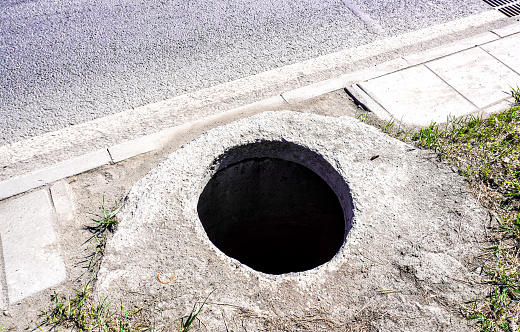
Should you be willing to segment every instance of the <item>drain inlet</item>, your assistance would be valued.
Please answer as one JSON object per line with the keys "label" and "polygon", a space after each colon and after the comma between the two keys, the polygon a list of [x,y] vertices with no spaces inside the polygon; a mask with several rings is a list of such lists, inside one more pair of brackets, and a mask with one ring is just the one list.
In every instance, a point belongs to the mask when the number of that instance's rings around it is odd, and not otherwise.
{"label": "drain inlet", "polygon": [[496,9],[503,14],[509,17],[519,16],[520,14],[520,0],[482,0],[486,3]]}

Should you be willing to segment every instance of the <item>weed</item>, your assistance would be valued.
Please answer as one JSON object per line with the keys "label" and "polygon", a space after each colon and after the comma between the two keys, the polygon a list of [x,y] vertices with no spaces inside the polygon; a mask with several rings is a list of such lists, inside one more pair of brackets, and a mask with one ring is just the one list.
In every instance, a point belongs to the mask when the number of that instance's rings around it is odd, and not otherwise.
{"label": "weed", "polygon": [[207,296],[203,301],[196,302],[190,314],[181,318],[180,331],[181,332],[186,332],[190,331],[195,320],[198,320],[198,316],[202,310],[205,304],[207,304],[207,301],[210,296],[214,291],[213,289]]}
{"label": "weed", "polygon": [[112,303],[105,298],[96,302],[92,300],[91,291],[91,286],[96,276],[96,272],[103,256],[106,242],[106,233],[113,231],[118,222],[116,215],[119,211],[120,207],[105,208],[105,201],[103,196],[98,214],[88,213],[94,216],[95,225],[85,227],[94,234],[88,241],[93,251],[84,260],[86,271],[90,276],[89,280],[80,290],[74,290],[74,295],[61,296],[55,292],[51,297],[52,307],[51,311],[40,311],[44,321],[40,324],[36,323],[38,330],[43,331],[42,326],[48,325],[58,332],[60,327],[71,328],[78,331],[120,332],[147,331],[151,328],[144,318],[138,316],[142,311],[140,307],[130,311],[126,310],[123,305],[122,300],[118,310],[112,307]]}
{"label": "weed", "polygon": [[511,86],[512,93],[513,99],[514,97],[515,103],[516,105],[520,105],[520,88],[517,86],[516,88],[512,88]]}
{"label": "weed", "polygon": [[512,236],[518,241],[520,241],[520,214],[516,214],[512,213],[507,213],[502,216],[502,218],[497,218],[499,223],[499,231],[503,233],[508,234]]}
{"label": "weed", "polygon": [[95,235],[103,233],[107,231],[114,232],[115,227],[118,223],[118,219],[116,218],[116,214],[118,213],[122,206],[117,206],[117,202],[114,207],[108,208],[110,209],[105,208],[105,200],[104,195],[99,207],[100,213],[97,214],[93,213],[88,213],[95,217],[91,219],[95,224],[94,226],[88,226],[87,228],[92,231]]}
{"label": "weed", "polygon": [[[105,299],[102,300],[97,303],[93,303],[90,298],[90,284],[88,283],[80,290],[75,290],[75,296],[60,297],[55,291],[51,298],[54,303],[54,308],[49,312],[42,311],[42,314],[45,318],[42,324],[50,324],[57,332],[60,327],[74,328],[79,331],[101,331],[105,332],[118,331],[147,331],[151,329],[141,322],[132,323],[132,318],[141,311],[141,308],[137,308],[130,312],[126,310],[121,302],[120,308],[119,312],[111,308],[112,304]],[[40,325],[37,326],[41,329]]]}
{"label": "weed", "polygon": [[389,121],[384,125],[382,129],[384,133],[391,133],[394,127],[395,122],[393,121],[395,120],[390,120],[392,121]]}

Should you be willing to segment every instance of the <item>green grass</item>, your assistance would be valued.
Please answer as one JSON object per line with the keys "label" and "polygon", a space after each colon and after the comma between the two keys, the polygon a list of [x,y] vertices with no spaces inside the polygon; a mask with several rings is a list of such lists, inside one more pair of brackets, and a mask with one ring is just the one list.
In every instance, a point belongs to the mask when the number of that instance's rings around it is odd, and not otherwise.
{"label": "green grass", "polygon": [[513,107],[508,110],[485,119],[473,116],[460,119],[450,119],[448,126],[443,129],[434,124],[412,135],[411,139],[417,145],[435,150],[441,154],[443,158],[449,161],[474,185],[483,188],[486,192],[487,203],[493,205],[495,209],[502,209],[519,210],[520,206],[520,147],[520,112],[519,107]]}
{"label": "green grass", "polygon": [[103,197],[101,203],[100,201],[99,213],[88,213],[95,217],[91,219],[94,223],[93,227],[92,225],[87,226],[87,229],[91,230],[94,235],[105,233],[106,231],[113,232],[115,228],[118,223],[118,219],[116,217],[122,206],[118,206],[117,203],[112,207],[108,208],[105,207],[105,198]]}
{"label": "green grass", "polygon": [[469,116],[457,119],[452,118],[443,126],[434,123],[413,133],[393,130],[394,122],[379,126],[384,132],[388,132],[401,139],[438,152],[442,159],[454,165],[462,175],[466,177],[476,197],[491,211],[495,221],[489,241],[491,245],[484,249],[486,265],[482,267],[486,278],[485,283],[487,290],[485,295],[466,304],[464,312],[467,318],[473,321],[480,331],[513,331],[513,326],[519,323],[520,317],[520,147],[520,91],[517,87],[512,93],[516,104],[509,109],[486,118],[475,116]]}
{"label": "green grass", "polygon": [[193,327],[193,324],[198,320],[198,316],[201,312],[204,306],[204,305],[208,304],[207,300],[214,291],[213,289],[213,291],[209,293],[207,297],[202,301],[196,302],[192,310],[189,315],[185,316],[180,319],[180,332],[186,332],[190,331]]}
{"label": "green grass", "polygon": [[[121,332],[126,331],[149,331],[150,327],[138,319],[135,319],[142,308],[137,308],[131,311],[126,310],[121,302],[119,309],[114,309],[111,302],[104,299],[96,303],[92,302],[90,290],[90,283],[87,283],[82,290],[75,290],[75,295],[72,297],[59,296],[55,291],[51,299],[54,305],[52,310],[48,312],[42,310],[42,316],[45,318],[41,325],[51,325],[56,332],[62,327],[69,328],[73,328],[78,331],[100,331],[107,332],[117,331]],[[39,324],[38,327],[42,330]]]}
{"label": "green grass", "polygon": [[43,331],[42,327],[49,327],[55,331],[59,331],[64,328],[77,331],[124,332],[151,331],[151,326],[143,316],[141,308],[136,308],[129,311],[124,308],[122,301],[119,306],[115,306],[105,298],[97,302],[92,299],[91,287],[96,277],[99,266],[104,254],[107,233],[113,231],[118,223],[117,214],[121,207],[116,204],[112,207],[107,208],[103,197],[97,214],[91,213],[93,224],[84,227],[93,233],[89,241],[91,251],[83,262],[89,280],[80,290],[73,290],[73,295],[60,295],[55,292],[51,297],[52,307],[49,311],[41,311],[42,323],[36,324],[39,330]]}

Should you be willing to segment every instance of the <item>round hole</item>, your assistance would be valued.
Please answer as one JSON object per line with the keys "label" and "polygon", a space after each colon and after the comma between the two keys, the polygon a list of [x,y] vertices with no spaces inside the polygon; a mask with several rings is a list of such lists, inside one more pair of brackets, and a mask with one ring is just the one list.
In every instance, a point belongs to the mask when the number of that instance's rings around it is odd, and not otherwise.
{"label": "round hole", "polygon": [[342,206],[335,193],[320,176],[301,164],[292,161],[270,157],[244,159],[221,167],[211,178],[200,195],[197,208],[200,220],[210,240],[225,254],[258,271],[271,274],[279,274],[309,270],[327,262],[336,254],[343,244],[348,227]]}

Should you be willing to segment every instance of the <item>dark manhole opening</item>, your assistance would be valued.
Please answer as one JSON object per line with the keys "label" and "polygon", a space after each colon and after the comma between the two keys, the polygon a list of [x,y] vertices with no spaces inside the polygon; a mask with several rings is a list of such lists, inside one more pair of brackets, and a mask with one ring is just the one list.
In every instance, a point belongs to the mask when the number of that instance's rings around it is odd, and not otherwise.
{"label": "dark manhole opening", "polygon": [[343,244],[349,227],[346,223],[342,207],[336,194],[327,183],[317,174],[301,164],[287,160],[269,157],[241,160],[218,170],[209,181],[200,196],[197,208],[199,217],[210,240],[225,254],[258,271],[270,274],[279,274],[309,270],[327,262],[334,257]]}

